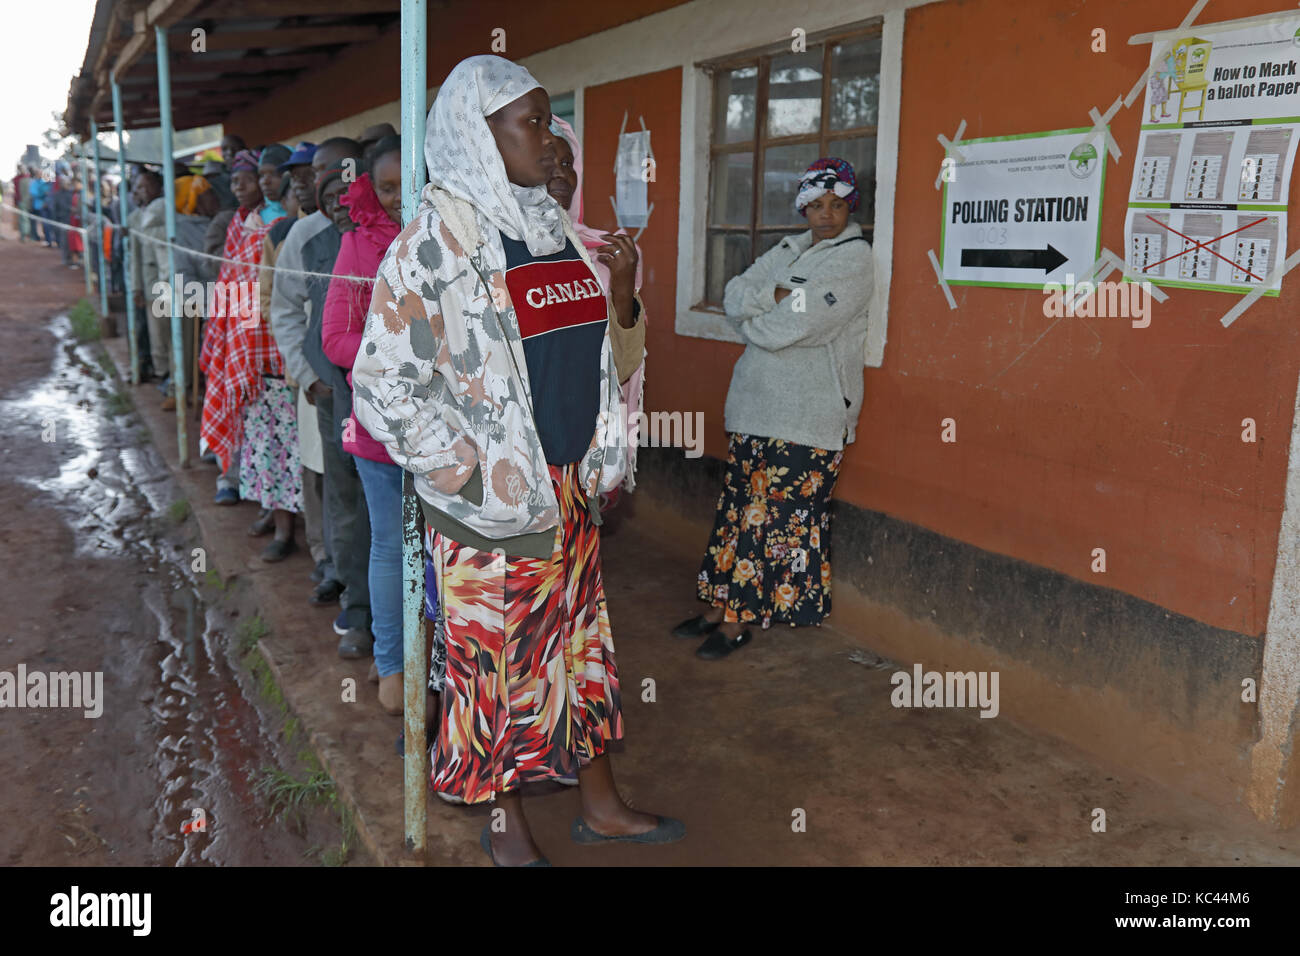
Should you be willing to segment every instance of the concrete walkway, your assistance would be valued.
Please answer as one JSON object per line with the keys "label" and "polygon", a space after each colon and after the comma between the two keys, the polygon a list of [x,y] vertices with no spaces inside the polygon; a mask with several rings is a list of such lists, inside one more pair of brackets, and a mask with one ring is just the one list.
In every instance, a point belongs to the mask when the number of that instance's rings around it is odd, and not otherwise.
{"label": "concrete walkway", "polygon": [[[579,806],[577,793],[562,787],[540,792],[525,803],[538,843],[556,865],[859,865],[902,864],[1212,865],[1300,863],[1300,834],[1268,830],[1241,807],[1212,807],[1134,775],[1110,770],[1070,747],[1001,719],[980,719],[975,710],[898,709],[890,705],[892,662],[882,661],[831,626],[812,629],[773,628],[728,661],[705,663],[692,656],[693,644],[672,638],[667,629],[702,607],[693,600],[693,580],[707,527],[691,542],[654,536],[661,527],[635,499],[605,533],[604,569],[629,733],[613,763],[625,797],[639,808],[681,817],[689,827],[688,839],[672,847],[578,847],[568,840],[568,827]],[[380,862],[402,863],[402,761],[394,746],[402,724],[381,711],[365,678],[368,663],[338,660],[330,622],[337,611],[308,606],[310,561],[304,551],[279,565],[265,565],[255,556],[263,543],[244,536],[255,507],[220,508],[212,504],[216,469],[197,461],[197,421],[190,426],[192,468],[176,468],[175,417],[160,411],[158,390],[146,385],[135,390],[136,406],[196,514],[210,569],[248,580],[269,633],[260,644],[291,707],[357,818],[361,839]],[[438,865],[488,865],[476,839],[490,811],[453,806],[429,798],[429,861]],[[121,338],[105,343],[125,378],[127,342]],[[358,702],[342,703],[339,686],[347,676],[357,680]],[[1092,832],[1096,809],[1105,810],[1106,832]]]}

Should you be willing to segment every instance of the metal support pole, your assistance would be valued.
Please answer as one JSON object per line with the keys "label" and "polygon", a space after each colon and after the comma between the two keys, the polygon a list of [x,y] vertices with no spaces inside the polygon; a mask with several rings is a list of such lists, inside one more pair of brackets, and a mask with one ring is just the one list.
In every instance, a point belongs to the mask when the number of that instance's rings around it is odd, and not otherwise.
{"label": "metal support pole", "polygon": [[155,25],[155,33],[160,111],[161,148],[163,164],[168,271],[165,280],[171,288],[171,302],[170,319],[172,341],[170,378],[177,423],[178,459],[181,467],[187,467],[189,454],[186,423],[185,352],[183,317],[181,304],[183,291],[176,279],[175,247],[176,233],[175,175],[173,154],[172,117],[167,30]]}
{"label": "metal support pole", "polygon": [[122,245],[122,263],[124,275],[125,305],[127,320],[127,333],[129,337],[130,380],[133,385],[139,383],[139,360],[136,329],[136,317],[133,294],[131,271],[131,238],[126,229],[129,212],[129,184],[126,164],[120,87],[114,73],[112,80],[112,97],[115,127],[117,132],[117,144],[119,173],[121,180],[119,187],[119,205],[120,219],[119,228],[124,238]]}
{"label": "metal support pole", "polygon": [[[80,144],[81,187],[81,205],[84,221],[87,205],[87,180],[89,176],[89,169],[87,164],[85,144]],[[91,300],[93,296],[92,282],[89,268],[87,268],[85,251],[86,241],[83,233],[83,270],[85,282],[87,301]],[[63,231],[63,242],[70,242],[71,232],[70,228]],[[52,210],[47,208],[44,213],[49,216]],[[56,164],[56,183],[58,174]]]}
{"label": "metal support pole", "polygon": [[[423,608],[424,549],[420,537],[420,509],[414,488],[413,475],[405,473],[403,483],[403,531],[404,735],[405,739],[404,824],[406,849],[422,859],[426,850],[429,767],[425,714],[428,674]],[[402,220],[405,225],[414,219],[426,172],[423,157],[427,104],[427,0],[401,0],[401,94]]]}
{"label": "metal support pole", "polygon": [[[90,129],[92,140],[94,179],[94,195],[96,212],[96,241],[98,265],[97,284],[99,289],[100,309],[102,315],[108,316],[108,284],[106,280],[106,262],[103,244],[103,202],[100,157],[100,148],[97,123],[92,119],[90,123]],[[83,268],[89,269],[89,248],[87,243],[83,243]],[[83,224],[88,224],[88,214],[83,208]]]}

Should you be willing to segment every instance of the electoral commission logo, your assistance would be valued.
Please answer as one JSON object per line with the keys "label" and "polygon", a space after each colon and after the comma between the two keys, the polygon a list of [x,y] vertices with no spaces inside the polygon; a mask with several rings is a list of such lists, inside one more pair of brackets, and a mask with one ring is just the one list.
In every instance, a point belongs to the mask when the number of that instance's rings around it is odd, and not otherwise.
{"label": "electoral commission logo", "polygon": [[1079,179],[1086,179],[1094,172],[1098,164],[1098,151],[1091,142],[1084,142],[1075,147],[1070,153],[1068,157],[1067,167],[1074,176]]}

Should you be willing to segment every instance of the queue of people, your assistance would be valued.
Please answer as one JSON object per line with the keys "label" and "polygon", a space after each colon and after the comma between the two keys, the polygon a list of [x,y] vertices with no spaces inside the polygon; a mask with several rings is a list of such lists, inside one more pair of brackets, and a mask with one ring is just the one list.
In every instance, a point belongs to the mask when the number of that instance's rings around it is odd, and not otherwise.
{"label": "queue of people", "polygon": [[[403,705],[402,497],[404,474],[411,473],[424,518],[432,790],[451,803],[493,802],[504,811],[505,828],[484,827],[481,846],[494,865],[548,865],[527,824],[521,788],[541,781],[580,787],[582,812],[570,829],[578,843],[668,843],[686,835],[680,820],[631,808],[618,792],[609,751],[625,735],[621,684],[599,555],[602,513],[631,488],[646,367],[641,252],[631,237],[584,223],[581,143],[569,125],[551,116],[548,93],[526,69],[498,56],[473,56],[451,70],[429,112],[424,150],[428,176],[413,219],[401,226],[401,141],[390,125],[357,136],[251,149],[233,134],[221,144],[224,161],[178,181],[176,202],[185,275],[228,290],[222,301],[210,296],[193,345],[202,374],[201,449],[214,466],[217,504],[257,503],[249,536],[270,538],[260,558],[275,563],[295,555],[300,512],[312,567],[308,604],[333,609],[339,657],[370,660],[378,706],[396,716]],[[705,612],[671,629],[705,660],[723,660],[775,623],[814,627],[830,612],[831,499],[844,450],[853,440],[863,398],[862,359],[873,274],[871,248],[851,215],[859,200],[853,168],[826,156],[791,184],[791,199],[810,229],[781,241],[725,286],[725,311],[746,349],[733,370],[724,413],[730,446],[715,522],[695,584]],[[146,169],[132,181],[135,288],[144,291],[166,261],[158,232],[161,177]],[[149,323],[151,371],[166,377],[171,359],[170,324]]]}

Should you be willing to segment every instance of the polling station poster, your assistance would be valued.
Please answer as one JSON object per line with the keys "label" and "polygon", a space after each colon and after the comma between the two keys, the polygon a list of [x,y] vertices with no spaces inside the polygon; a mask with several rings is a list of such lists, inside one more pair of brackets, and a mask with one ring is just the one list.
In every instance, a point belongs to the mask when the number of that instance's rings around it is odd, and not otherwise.
{"label": "polling station poster", "polygon": [[1081,128],[960,141],[945,161],[941,250],[941,270],[948,284],[1041,289],[1045,283],[1090,275],[1099,256],[1101,210],[1105,171],[1104,132]]}
{"label": "polling station poster", "polygon": [[1300,14],[1286,13],[1266,22],[1214,24],[1154,35],[1138,150],[1124,228],[1129,278],[1144,278],[1159,285],[1247,293],[1260,288],[1272,296],[1280,293],[1281,275],[1273,275],[1278,264],[1285,261],[1289,193],[1300,129]]}

